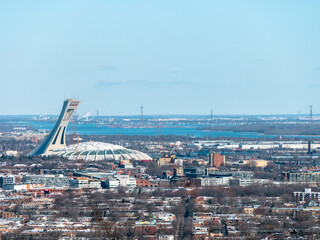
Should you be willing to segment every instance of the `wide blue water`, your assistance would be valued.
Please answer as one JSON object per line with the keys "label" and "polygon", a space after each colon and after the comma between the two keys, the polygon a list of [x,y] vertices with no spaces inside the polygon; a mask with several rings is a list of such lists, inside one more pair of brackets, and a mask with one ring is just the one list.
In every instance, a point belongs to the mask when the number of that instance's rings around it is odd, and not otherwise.
{"label": "wide blue water", "polygon": [[[118,135],[116,134],[125,135],[137,135],[152,136],[171,135],[186,136],[203,137],[207,136],[216,137],[222,136],[231,137],[246,137],[250,138],[265,137],[275,137],[273,136],[265,136],[257,133],[245,132],[219,132],[203,131],[196,128],[200,126],[192,125],[186,125],[178,127],[176,126],[167,126],[144,128],[137,127],[123,128],[115,128],[101,125],[93,124],[74,124],[70,123],[68,129],[68,134],[76,133],[80,135]],[[40,130],[50,130],[54,127],[54,123],[50,123],[33,121],[29,121],[25,122],[16,122],[13,124],[18,124],[21,126],[25,126],[30,125],[34,128]]]}
{"label": "wide blue water", "polygon": [[[277,135],[265,135],[260,133],[250,132],[237,132],[215,131],[204,131],[197,128],[202,127],[205,125],[197,124],[191,124],[181,123],[166,125],[162,125],[158,127],[150,127],[143,128],[136,126],[132,125],[129,127],[111,127],[104,125],[95,124],[89,123],[77,123],[77,124],[70,122],[68,129],[68,134],[76,133],[80,135],[138,135],[151,136],[172,135],[183,136],[204,137],[208,136],[213,137],[218,137],[222,136],[227,137],[259,138],[268,138],[277,137]],[[18,116],[12,117],[11,116],[7,117],[0,116],[0,120],[3,122],[12,124],[16,126],[31,126],[35,129],[40,130],[46,130],[50,131],[54,126],[54,122],[49,122],[39,121],[28,118],[23,118]],[[286,136],[289,137],[298,137],[302,138],[309,137],[311,136]],[[313,138],[317,138],[319,136],[312,136]]]}

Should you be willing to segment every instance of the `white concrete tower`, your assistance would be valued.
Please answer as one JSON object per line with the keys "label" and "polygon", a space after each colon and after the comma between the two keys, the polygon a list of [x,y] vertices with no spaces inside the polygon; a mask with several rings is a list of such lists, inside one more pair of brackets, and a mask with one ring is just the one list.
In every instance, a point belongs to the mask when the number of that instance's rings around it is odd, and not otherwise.
{"label": "white concrete tower", "polygon": [[61,113],[60,114],[59,118],[54,127],[50,133],[42,143],[35,149],[29,153],[28,152],[27,156],[40,155],[49,155],[54,151],[58,149],[61,149],[66,147],[66,132],[69,121],[72,115],[78,107],[81,102],[73,99],[68,99],[64,101]]}

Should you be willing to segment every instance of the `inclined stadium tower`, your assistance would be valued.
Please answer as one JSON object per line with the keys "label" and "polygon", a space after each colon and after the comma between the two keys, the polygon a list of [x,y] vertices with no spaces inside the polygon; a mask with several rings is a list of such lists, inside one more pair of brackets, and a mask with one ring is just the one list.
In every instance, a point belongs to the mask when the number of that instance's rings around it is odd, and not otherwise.
{"label": "inclined stadium tower", "polygon": [[29,156],[39,155],[42,156],[61,156],[73,160],[81,159],[86,160],[128,160],[149,161],[153,159],[146,154],[139,151],[124,148],[124,147],[107,143],[97,142],[87,142],[75,144],[68,146],[66,144],[66,133],[68,124],[73,114],[80,104],[82,102],[72,99],[68,99],[64,101],[61,113],[54,127],[50,133],[40,145],[35,149],[26,155]]}
{"label": "inclined stadium tower", "polygon": [[35,149],[29,153],[28,152],[27,156],[40,155],[50,155],[56,150],[67,147],[66,146],[66,131],[67,127],[72,115],[78,107],[81,102],[73,99],[68,99],[64,101],[62,109],[59,117],[54,127],[50,133],[40,145]]}

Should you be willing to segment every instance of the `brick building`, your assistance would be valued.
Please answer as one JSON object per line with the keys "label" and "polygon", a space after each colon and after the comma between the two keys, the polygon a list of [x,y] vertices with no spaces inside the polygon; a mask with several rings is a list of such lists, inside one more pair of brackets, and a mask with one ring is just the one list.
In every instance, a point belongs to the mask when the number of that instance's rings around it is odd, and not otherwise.
{"label": "brick building", "polygon": [[224,166],[225,164],[225,156],[224,156],[219,153],[211,152],[209,156],[209,165],[212,167],[217,167]]}
{"label": "brick building", "polygon": [[154,188],[158,187],[158,183],[154,181],[148,179],[144,179],[138,178],[136,180],[136,185],[137,187],[146,188]]}

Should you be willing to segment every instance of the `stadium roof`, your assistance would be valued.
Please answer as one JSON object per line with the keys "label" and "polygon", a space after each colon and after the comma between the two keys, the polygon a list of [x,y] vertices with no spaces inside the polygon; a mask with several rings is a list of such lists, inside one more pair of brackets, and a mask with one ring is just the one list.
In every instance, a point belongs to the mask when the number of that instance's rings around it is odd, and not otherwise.
{"label": "stadium roof", "polygon": [[153,159],[146,154],[142,152],[125,148],[121,146],[107,143],[99,142],[85,142],[83,143],[69,145],[68,147],[57,150],[53,152],[53,155],[62,156],[72,160],[76,160],[80,159],[87,160],[127,160],[148,161]]}

